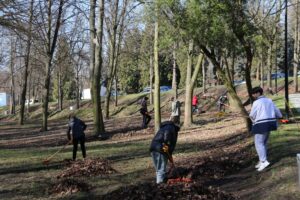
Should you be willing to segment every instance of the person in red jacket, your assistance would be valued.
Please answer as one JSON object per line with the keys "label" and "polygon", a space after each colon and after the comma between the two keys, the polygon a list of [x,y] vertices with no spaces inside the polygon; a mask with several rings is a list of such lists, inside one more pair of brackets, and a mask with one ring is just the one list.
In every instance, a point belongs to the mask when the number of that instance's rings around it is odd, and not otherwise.
{"label": "person in red jacket", "polygon": [[197,95],[194,95],[192,101],[192,113],[197,112],[198,112],[198,99]]}

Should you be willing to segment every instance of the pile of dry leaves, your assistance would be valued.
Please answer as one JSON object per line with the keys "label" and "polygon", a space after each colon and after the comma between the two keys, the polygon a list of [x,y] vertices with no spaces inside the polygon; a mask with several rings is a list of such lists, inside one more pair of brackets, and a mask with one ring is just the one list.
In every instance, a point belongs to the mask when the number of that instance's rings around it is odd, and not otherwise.
{"label": "pile of dry leaves", "polygon": [[79,177],[83,176],[83,177],[99,175],[105,175],[112,174],[116,172],[117,171],[113,169],[108,161],[100,158],[94,158],[92,159],[88,158],[90,159],[86,159],[83,161],[78,161],[72,162],[68,164],[69,166],[61,173],[57,176],[57,178],[70,177]]}
{"label": "pile of dry leaves", "polygon": [[81,191],[89,191],[91,188],[88,184],[81,180],[77,180],[72,178],[64,178],[66,179],[62,179],[52,187],[51,192],[51,193],[61,195],[59,196],[67,195]]}

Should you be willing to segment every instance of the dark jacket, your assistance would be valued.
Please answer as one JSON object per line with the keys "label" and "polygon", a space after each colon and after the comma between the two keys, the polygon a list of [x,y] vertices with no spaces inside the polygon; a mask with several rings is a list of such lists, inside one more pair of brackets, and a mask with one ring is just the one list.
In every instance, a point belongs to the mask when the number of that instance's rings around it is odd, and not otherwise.
{"label": "dark jacket", "polygon": [[72,129],[72,137],[75,139],[79,139],[85,136],[84,131],[86,129],[87,125],[81,120],[75,117],[74,117],[70,119],[69,124],[69,125],[67,133],[68,139],[71,139],[70,132]]}
{"label": "dark jacket", "polygon": [[147,100],[145,99],[143,99],[141,103],[140,113],[143,115],[147,113],[148,112],[147,105]]}
{"label": "dark jacket", "polygon": [[164,144],[168,145],[169,149],[169,154],[172,155],[176,145],[178,135],[179,127],[174,124],[173,122],[167,121],[161,124],[160,128],[153,139],[151,143],[150,150],[150,152],[154,151],[158,152],[162,152],[162,150],[163,144]]}

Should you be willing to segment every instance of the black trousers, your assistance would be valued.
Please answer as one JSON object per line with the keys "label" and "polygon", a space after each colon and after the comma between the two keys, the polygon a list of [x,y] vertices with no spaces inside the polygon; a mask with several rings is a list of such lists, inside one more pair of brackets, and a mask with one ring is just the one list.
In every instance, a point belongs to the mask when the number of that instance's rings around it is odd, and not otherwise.
{"label": "black trousers", "polygon": [[85,137],[84,136],[82,137],[75,139],[77,138],[73,138],[73,160],[76,160],[76,156],[78,147],[78,143],[80,143],[82,154],[83,158],[87,157],[86,156],[85,140]]}
{"label": "black trousers", "polygon": [[152,119],[150,115],[145,113],[143,115],[143,122],[142,127],[145,128],[146,128],[148,124],[151,120]]}

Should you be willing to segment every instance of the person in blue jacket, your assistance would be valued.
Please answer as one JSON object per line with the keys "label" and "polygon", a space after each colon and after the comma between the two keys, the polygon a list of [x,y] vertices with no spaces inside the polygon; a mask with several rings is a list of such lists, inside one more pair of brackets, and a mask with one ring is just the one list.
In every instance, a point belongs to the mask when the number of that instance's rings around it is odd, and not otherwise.
{"label": "person in blue jacket", "polygon": [[[67,136],[70,142],[71,140],[73,144],[73,159],[75,162],[76,158],[77,151],[78,145],[79,142],[80,144],[83,158],[87,157],[86,156],[85,139],[85,135],[84,130],[85,130],[87,126],[83,121],[78,118],[73,114],[70,114],[69,117],[69,121],[67,135]],[[72,134],[69,133],[72,132]]]}
{"label": "person in blue jacket", "polygon": [[259,161],[255,168],[257,168],[257,171],[261,171],[271,164],[267,161],[267,144],[270,132],[270,131],[277,130],[277,119],[282,117],[280,110],[276,107],[272,100],[263,96],[263,89],[260,87],[255,87],[252,91],[252,95],[255,100],[251,109],[250,115],[249,116],[253,123],[251,132],[254,134],[254,140],[256,151],[259,157]]}
{"label": "person in blue jacket", "polygon": [[163,183],[167,181],[166,176],[166,169],[168,161],[169,160],[173,165],[173,161],[172,154],[175,148],[177,140],[178,134],[178,132],[180,128],[179,124],[175,124],[173,119],[172,117],[171,121],[167,121],[162,123],[160,127],[152,141],[150,146],[150,150],[156,172],[156,183],[158,184]]}

